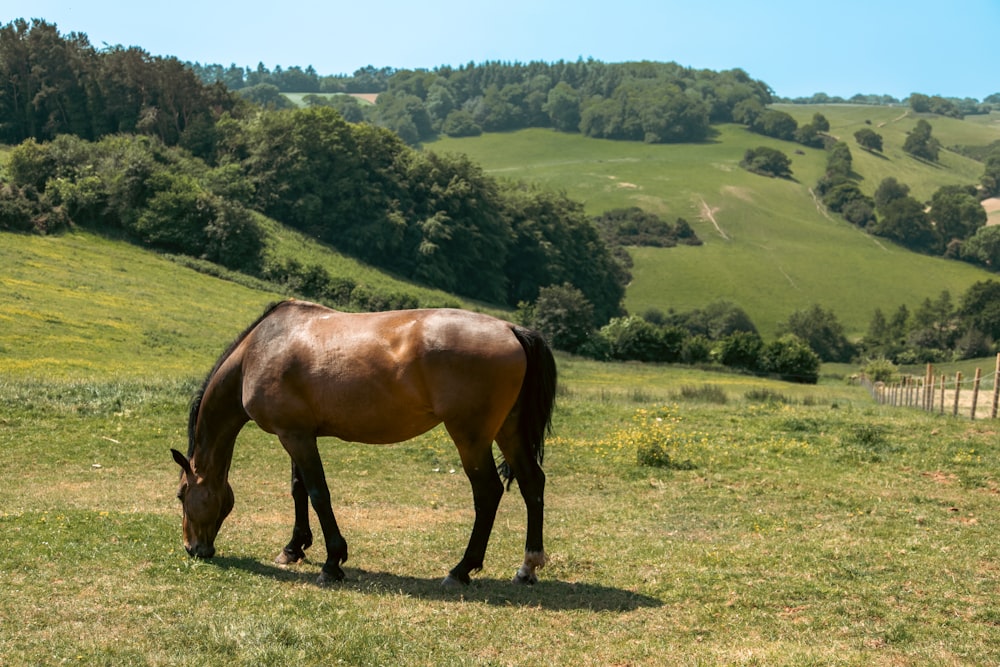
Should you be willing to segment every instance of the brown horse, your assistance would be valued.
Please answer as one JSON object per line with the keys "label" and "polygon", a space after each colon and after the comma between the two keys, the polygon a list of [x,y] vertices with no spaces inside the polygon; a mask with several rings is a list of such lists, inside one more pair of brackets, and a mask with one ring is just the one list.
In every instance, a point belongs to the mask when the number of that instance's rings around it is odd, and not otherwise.
{"label": "brown horse", "polygon": [[189,418],[189,455],[171,450],[182,471],[178,496],[183,506],[183,545],[193,557],[212,558],[215,538],[235,502],[228,478],[235,440],[242,427],[251,420],[279,439],[291,458],[295,521],[291,540],[275,560],[282,564],[301,560],[312,541],[308,508],[309,500],[318,516],[326,544],[327,558],[318,580],[322,584],[344,578],[341,564],[348,559],[348,547],[337,525],[317,445],[318,435],[371,444],[402,442],[423,433],[443,422],[456,446],[472,488],[475,510],[474,527],[464,556],[445,579],[444,584],[469,583],[471,572],[480,570],[504,487],[493,458],[492,444],[495,440],[505,461],[500,469],[517,481],[527,509],[526,555],[513,581],[532,584],[546,559],[543,547],[543,500],[545,476],[540,466],[555,397],[556,369],[552,353],[539,333],[485,315],[450,309],[354,314],[338,312],[316,304],[292,300],[273,305],[237,339],[218,360],[193,403]]}

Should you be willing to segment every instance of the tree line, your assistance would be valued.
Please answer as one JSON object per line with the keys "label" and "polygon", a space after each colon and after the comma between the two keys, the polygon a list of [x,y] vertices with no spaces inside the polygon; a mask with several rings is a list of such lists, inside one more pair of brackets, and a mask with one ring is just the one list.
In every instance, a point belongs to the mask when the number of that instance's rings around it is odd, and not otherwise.
{"label": "tree line", "polygon": [[828,95],[821,92],[805,97],[778,97],[773,101],[780,103],[811,105],[822,104],[845,104],[887,106],[901,106],[905,104],[917,113],[932,113],[957,118],[972,115],[988,114],[994,110],[1000,110],[1000,91],[987,96],[981,101],[970,97],[961,98],[930,95],[915,92],[903,100],[898,99],[890,95],[870,94],[857,94],[849,98]]}
{"label": "tree line", "polygon": [[348,97],[305,97],[308,104],[334,106],[350,120],[367,120],[393,130],[413,145],[438,135],[460,136],[533,127],[550,127],[591,137],[660,143],[703,140],[708,136],[711,123],[731,121],[735,105],[750,98],[765,106],[772,101],[770,88],[738,68],[719,72],[687,68],[674,63],[642,62],[614,63],[580,59],[573,62],[490,62],[453,67],[444,66],[431,70],[399,70],[366,68],[349,77],[321,77],[312,72],[309,84],[298,83],[307,71],[297,67],[270,72],[262,64],[255,70],[213,65],[188,64],[206,82],[225,85],[260,103],[280,107],[286,104],[279,92],[380,92],[376,105],[362,105]]}
{"label": "tree line", "polygon": [[902,305],[888,315],[877,307],[865,334],[855,342],[849,339],[836,314],[818,304],[794,311],[777,328],[775,339],[766,342],[748,314],[737,305],[722,300],[688,312],[649,310],[640,315],[622,315],[599,327],[590,324],[588,305],[583,295],[570,284],[543,288],[534,304],[522,304],[520,318],[544,332],[556,347],[599,360],[625,360],[719,366],[746,373],[774,376],[790,382],[816,383],[822,362],[849,363],[890,368],[899,365],[947,362],[992,355],[1000,350],[1000,281],[977,281],[956,302],[947,290],[934,299],[927,298],[915,309]]}
{"label": "tree line", "polygon": [[16,144],[30,138],[40,141],[50,140],[63,133],[91,140],[114,133],[135,133],[156,136],[166,145],[181,145],[195,153],[204,155],[212,149],[212,129],[219,114],[233,111],[240,101],[221,85],[206,85],[187,67],[176,59],[152,56],[139,48],[117,46],[96,50],[83,33],[61,35],[55,25],[36,19],[30,22],[20,18],[0,27],[0,143]]}

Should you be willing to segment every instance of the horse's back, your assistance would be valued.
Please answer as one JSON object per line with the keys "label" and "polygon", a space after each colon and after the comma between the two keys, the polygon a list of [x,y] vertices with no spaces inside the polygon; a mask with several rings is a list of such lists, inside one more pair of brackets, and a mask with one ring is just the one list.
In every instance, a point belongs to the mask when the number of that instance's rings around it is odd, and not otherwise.
{"label": "horse's back", "polygon": [[515,403],[525,372],[525,354],[507,322],[481,314],[451,309],[435,309],[356,314],[343,313],[305,302],[288,302],[263,320],[243,343],[243,402],[248,414],[264,429],[275,433],[295,429],[362,442],[397,442],[416,436],[441,422],[456,423],[476,418],[488,428],[498,427]]}

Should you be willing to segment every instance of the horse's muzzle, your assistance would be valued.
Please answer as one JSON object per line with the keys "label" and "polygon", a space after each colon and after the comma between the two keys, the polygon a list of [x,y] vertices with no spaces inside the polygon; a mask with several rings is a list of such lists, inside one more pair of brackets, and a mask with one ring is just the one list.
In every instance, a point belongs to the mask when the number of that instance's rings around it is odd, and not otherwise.
{"label": "horse's muzzle", "polygon": [[185,549],[190,556],[200,559],[209,559],[213,557],[215,553],[214,546],[208,545],[198,544],[192,547],[185,545]]}

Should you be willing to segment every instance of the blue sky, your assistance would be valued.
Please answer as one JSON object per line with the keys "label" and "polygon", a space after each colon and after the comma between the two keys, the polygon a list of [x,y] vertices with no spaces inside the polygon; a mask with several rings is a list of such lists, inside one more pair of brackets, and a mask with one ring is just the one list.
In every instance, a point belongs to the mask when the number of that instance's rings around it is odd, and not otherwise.
{"label": "blue sky", "polygon": [[174,55],[182,60],[256,67],[262,61],[268,68],[311,65],[321,74],[351,73],[362,66],[422,68],[497,60],[509,61],[598,59],[609,63],[630,60],[673,61],[685,66],[718,70],[740,67],[768,84],[779,96],[806,96],[819,92],[846,97],[859,93],[888,94],[901,99],[914,92],[981,99],[1000,90],[1000,47],[1000,0],[907,0],[841,0],[833,2],[718,0],[506,0],[488,3],[465,0],[314,2],[242,0],[238,3],[184,0],[122,3],[118,0],[4,0],[0,7],[0,21],[5,24],[15,18],[41,18],[57,24],[62,33],[84,32],[94,45],[136,45],[155,55]]}

